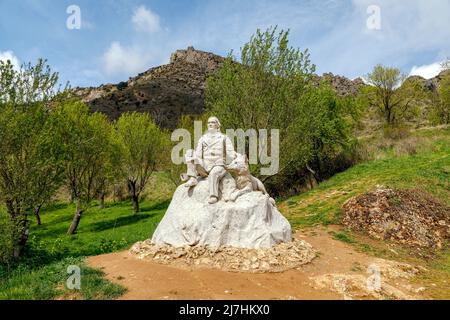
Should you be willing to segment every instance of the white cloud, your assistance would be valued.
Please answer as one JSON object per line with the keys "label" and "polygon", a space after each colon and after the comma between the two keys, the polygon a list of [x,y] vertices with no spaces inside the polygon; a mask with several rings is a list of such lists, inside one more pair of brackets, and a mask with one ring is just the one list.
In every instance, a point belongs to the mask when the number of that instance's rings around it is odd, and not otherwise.
{"label": "white cloud", "polygon": [[432,78],[436,76],[443,70],[442,66],[442,62],[436,62],[431,64],[419,66],[413,66],[409,75],[411,76],[415,75],[420,76],[426,79],[428,79]]}
{"label": "white cloud", "polygon": [[111,75],[125,75],[129,76],[145,70],[149,63],[150,59],[149,55],[144,52],[137,47],[126,47],[122,46],[119,42],[113,42],[103,56],[104,67],[106,74]]}
{"label": "white cloud", "polygon": [[[126,40],[109,44],[102,57],[104,69],[100,70],[103,76],[100,81],[117,81],[144,71],[149,67],[166,63],[171,52],[192,45],[198,49],[225,55],[233,48],[235,56],[243,44],[248,41],[257,28],[264,29],[270,26],[278,25],[279,29],[290,29],[290,44],[301,49],[310,48],[312,62],[318,66],[317,73],[330,72],[351,78],[364,77],[378,63],[399,68],[406,73],[418,73],[425,77],[434,72],[423,71],[426,64],[441,60],[450,55],[450,0],[398,0],[394,1],[382,0],[353,0],[349,1],[327,0],[320,3],[310,0],[300,2],[294,0],[276,1],[265,0],[245,1],[232,0],[222,1],[207,1],[201,5],[183,6],[174,5],[173,10],[187,10],[173,23],[169,17],[163,22],[163,15],[159,16],[147,6],[136,6],[134,11],[129,14],[129,4],[124,0],[106,0],[116,7],[121,16],[125,16],[136,32],[125,35],[119,32],[118,39],[126,36]],[[370,16],[367,12],[367,7],[375,3],[381,8],[381,30],[368,30],[366,21]],[[84,66],[83,69],[95,69],[95,66]],[[77,68],[77,74],[82,75]]]}
{"label": "white cloud", "polygon": [[20,67],[20,62],[18,58],[16,57],[12,51],[7,51],[1,52],[0,50],[0,61],[4,61],[5,62],[8,60],[10,60],[15,69],[19,69]]}
{"label": "white cloud", "polygon": [[160,24],[160,17],[149,9],[142,5],[136,9],[135,9],[133,14],[132,21],[136,30],[151,33],[157,32],[161,29]]}

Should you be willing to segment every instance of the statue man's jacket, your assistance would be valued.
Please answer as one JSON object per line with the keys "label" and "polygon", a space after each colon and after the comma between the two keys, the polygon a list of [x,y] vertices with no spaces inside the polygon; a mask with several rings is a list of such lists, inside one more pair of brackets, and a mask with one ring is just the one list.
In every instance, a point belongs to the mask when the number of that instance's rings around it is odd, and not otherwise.
{"label": "statue man's jacket", "polygon": [[231,140],[224,134],[220,132],[214,133],[207,133],[200,138],[197,145],[195,152],[196,157],[203,160],[201,163],[204,169],[209,173],[213,167],[218,166],[225,166],[228,158],[234,159],[235,153]]}

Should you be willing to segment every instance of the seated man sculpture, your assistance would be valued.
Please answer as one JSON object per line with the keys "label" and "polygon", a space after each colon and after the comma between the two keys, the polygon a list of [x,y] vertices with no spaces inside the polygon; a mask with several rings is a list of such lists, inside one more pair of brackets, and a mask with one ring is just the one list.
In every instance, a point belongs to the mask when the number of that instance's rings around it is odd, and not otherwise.
{"label": "seated man sculpture", "polygon": [[238,155],[234,150],[231,140],[225,135],[220,132],[220,121],[215,117],[210,117],[208,121],[208,131],[200,138],[195,150],[190,150],[186,152],[187,173],[180,175],[185,183],[176,189],[166,213],[153,234],[151,242],[157,245],[170,245],[174,247],[197,246],[203,246],[217,248],[221,246],[252,249],[269,248],[280,242],[290,242],[292,238],[290,224],[277,209],[274,201],[267,193],[262,182],[251,175],[248,160],[245,154]]}
{"label": "seated man sculpture", "polygon": [[198,183],[198,177],[208,177],[209,189],[209,196],[208,203],[213,204],[219,201],[219,184],[221,180],[227,172],[226,167],[227,162],[235,159],[236,155],[231,140],[224,134],[220,130],[220,123],[217,117],[210,117],[208,120],[208,131],[199,140],[195,150],[188,150],[185,157],[187,166],[187,172],[188,180],[184,187],[195,187]]}

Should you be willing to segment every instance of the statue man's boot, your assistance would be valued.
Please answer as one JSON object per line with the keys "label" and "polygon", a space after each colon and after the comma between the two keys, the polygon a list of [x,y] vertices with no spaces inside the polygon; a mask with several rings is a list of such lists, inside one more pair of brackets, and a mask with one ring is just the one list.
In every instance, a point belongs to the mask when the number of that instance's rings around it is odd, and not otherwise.
{"label": "statue man's boot", "polygon": [[209,205],[210,204],[214,204],[218,202],[218,197],[214,196],[210,196],[208,200]]}

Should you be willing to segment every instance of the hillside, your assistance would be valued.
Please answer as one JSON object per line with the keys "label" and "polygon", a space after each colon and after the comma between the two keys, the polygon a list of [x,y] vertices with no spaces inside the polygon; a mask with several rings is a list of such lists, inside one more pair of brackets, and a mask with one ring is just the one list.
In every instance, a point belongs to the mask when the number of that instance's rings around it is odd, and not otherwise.
{"label": "hillside", "polygon": [[[124,82],[103,85],[99,87],[75,88],[73,92],[89,105],[91,111],[98,111],[106,114],[112,119],[117,119],[121,113],[130,111],[149,112],[159,125],[173,130],[181,115],[200,115],[204,110],[204,92],[207,77],[219,68],[224,59],[223,57],[189,47],[185,50],[178,50],[171,55],[170,63],[150,69]],[[364,83],[361,78],[351,80],[341,76],[330,73],[326,73],[321,76],[315,74],[314,79],[316,83],[325,79],[336,91],[340,96],[355,95]]]}
{"label": "hillside", "polygon": [[299,227],[320,224],[328,224],[339,223],[342,217],[342,204],[351,197],[373,190],[378,184],[396,188],[419,188],[432,194],[445,203],[450,206],[450,146],[450,132],[448,128],[440,129],[425,129],[413,131],[410,137],[397,140],[386,139],[375,136],[362,138],[365,148],[363,152],[369,154],[369,158],[374,159],[356,165],[322,183],[316,188],[283,201],[281,205],[282,213],[286,215],[293,225]]}
{"label": "hillside", "polygon": [[99,111],[106,114],[113,119],[117,119],[121,113],[130,111],[149,112],[158,124],[166,128],[175,128],[180,116],[185,114],[200,115],[204,108],[204,89],[207,76],[216,70],[225,58],[189,47],[185,50],[179,50],[172,54],[169,64],[149,69],[125,82],[103,85],[97,88],[75,88],[74,93],[81,97],[83,101],[87,103],[93,112]]}

